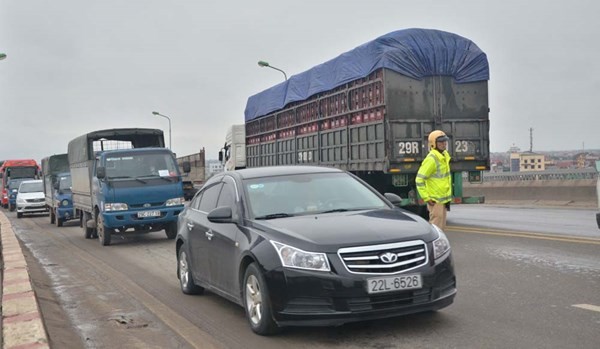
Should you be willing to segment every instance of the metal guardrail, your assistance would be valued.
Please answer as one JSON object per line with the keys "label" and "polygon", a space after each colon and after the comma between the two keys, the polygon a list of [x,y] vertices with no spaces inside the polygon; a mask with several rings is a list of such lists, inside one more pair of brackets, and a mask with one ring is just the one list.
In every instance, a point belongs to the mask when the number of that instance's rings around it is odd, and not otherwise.
{"label": "metal guardrail", "polygon": [[504,182],[509,181],[523,181],[546,180],[576,180],[589,179],[596,180],[598,177],[598,172],[593,168],[585,168],[581,169],[557,169],[542,171],[532,171],[510,172],[483,172],[483,182],[489,182],[500,181]]}

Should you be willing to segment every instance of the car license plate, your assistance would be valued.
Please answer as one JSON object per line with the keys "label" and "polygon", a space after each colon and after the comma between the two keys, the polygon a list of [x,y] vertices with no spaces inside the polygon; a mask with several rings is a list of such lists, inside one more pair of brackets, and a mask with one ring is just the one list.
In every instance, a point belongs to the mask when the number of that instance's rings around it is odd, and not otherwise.
{"label": "car license plate", "polygon": [[367,290],[369,294],[387,292],[401,290],[407,290],[418,289],[422,288],[422,278],[420,274],[406,274],[406,275],[386,277],[372,278],[367,279]]}
{"label": "car license plate", "polygon": [[160,211],[156,210],[152,211],[142,211],[137,213],[137,217],[139,218],[154,217],[160,217],[161,213]]}

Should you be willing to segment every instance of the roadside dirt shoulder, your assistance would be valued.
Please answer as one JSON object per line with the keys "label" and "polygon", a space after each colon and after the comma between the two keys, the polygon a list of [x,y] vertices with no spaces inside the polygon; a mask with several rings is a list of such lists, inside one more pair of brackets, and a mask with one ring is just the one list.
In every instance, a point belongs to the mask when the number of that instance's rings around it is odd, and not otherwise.
{"label": "roadside dirt shoulder", "polygon": [[58,297],[53,290],[51,281],[37,260],[33,257],[28,249],[22,245],[22,249],[27,263],[31,280],[42,315],[49,339],[50,348],[68,348],[72,349],[85,348],[82,338],[80,337],[60,303]]}

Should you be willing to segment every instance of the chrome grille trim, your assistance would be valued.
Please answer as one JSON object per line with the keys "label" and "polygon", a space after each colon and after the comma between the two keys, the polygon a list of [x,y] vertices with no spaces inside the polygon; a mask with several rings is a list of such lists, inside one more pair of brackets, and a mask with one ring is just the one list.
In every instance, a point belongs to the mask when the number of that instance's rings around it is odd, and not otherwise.
{"label": "chrome grille trim", "polygon": [[[404,242],[343,248],[339,249],[337,254],[347,271],[352,274],[373,275],[393,275],[407,272],[427,264],[429,260],[427,245],[423,240],[413,240]],[[400,259],[396,262],[387,264],[382,262],[378,262],[381,254],[389,252],[394,254]]]}

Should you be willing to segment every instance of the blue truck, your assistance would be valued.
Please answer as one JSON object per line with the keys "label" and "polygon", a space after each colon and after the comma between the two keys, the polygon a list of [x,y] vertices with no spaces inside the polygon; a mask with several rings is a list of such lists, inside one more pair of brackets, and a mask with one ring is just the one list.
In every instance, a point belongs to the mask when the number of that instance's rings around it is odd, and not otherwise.
{"label": "blue truck", "polygon": [[50,223],[60,227],[67,221],[79,218],[73,207],[72,201],[71,184],[71,177],[69,168],[68,155],[65,153],[52,155],[42,159],[41,161],[43,180],[43,185],[46,205],[48,209],[50,218]]}
{"label": "blue truck", "polygon": [[[97,238],[103,246],[110,245],[112,234],[145,233],[165,230],[168,239],[174,239],[177,233],[177,217],[184,208],[184,199],[182,179],[174,154],[165,147],[163,131],[156,129],[132,128],[120,128],[95,131],[79,136],[68,143],[68,157],[72,182],[73,205],[80,219],[80,226],[83,230],[85,238]],[[185,162],[182,166],[184,172],[189,172],[191,164]]]}

